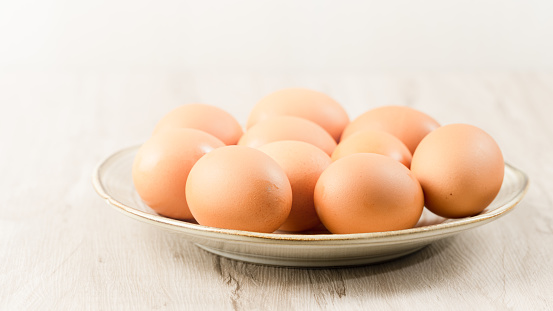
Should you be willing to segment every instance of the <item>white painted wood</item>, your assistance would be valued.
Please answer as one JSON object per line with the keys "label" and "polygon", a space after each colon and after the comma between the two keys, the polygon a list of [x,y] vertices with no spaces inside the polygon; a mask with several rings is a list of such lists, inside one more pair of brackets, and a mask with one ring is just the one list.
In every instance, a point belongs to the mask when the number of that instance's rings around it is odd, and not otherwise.
{"label": "white painted wood", "polygon": [[[298,74],[150,72],[123,73],[107,72],[4,72],[0,76],[0,254],[0,309],[13,310],[109,310],[181,310],[186,309],[249,310],[280,310],[455,309],[553,309],[553,122],[553,75],[542,73],[376,74],[342,73]],[[117,149],[145,141],[158,119],[172,107],[184,103],[199,101],[216,105],[228,110],[244,124],[248,111],[259,98],[270,91],[289,86],[306,86],[327,92],[343,104],[352,117],[371,107],[387,104],[409,105],[427,112],[443,123],[464,122],[480,126],[493,135],[502,148],[506,160],[529,174],[532,183],[527,196],[512,213],[495,222],[434,244],[413,255],[384,264],[340,269],[288,269],[247,264],[218,257],[197,248],[177,235],[130,219],[107,206],[95,193],[90,182],[92,170],[99,161]]]}

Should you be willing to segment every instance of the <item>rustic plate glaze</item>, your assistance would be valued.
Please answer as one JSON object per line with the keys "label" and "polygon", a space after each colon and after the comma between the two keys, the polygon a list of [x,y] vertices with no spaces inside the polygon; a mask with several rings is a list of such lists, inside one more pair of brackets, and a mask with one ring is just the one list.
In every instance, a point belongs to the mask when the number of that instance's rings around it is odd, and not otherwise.
{"label": "rustic plate glaze", "polygon": [[397,258],[415,252],[435,241],[490,222],[510,212],[526,193],[528,186],[528,178],[523,172],[506,163],[504,181],[500,192],[494,201],[480,215],[459,219],[447,219],[436,216],[425,209],[423,214],[416,227],[411,229],[385,232],[353,234],[330,234],[324,231],[317,231],[301,234],[295,234],[279,232],[273,233],[261,233],[214,228],[168,218],[158,215],[141,201],[133,186],[131,168],[138,146],[134,146],[117,152],[106,159],[93,172],[93,184],[98,194],[106,200],[108,204],[127,215],[153,225],[182,233],[183,237],[205,250],[221,256],[238,260],[267,265],[306,267],[321,267],[359,265],[381,262]]}

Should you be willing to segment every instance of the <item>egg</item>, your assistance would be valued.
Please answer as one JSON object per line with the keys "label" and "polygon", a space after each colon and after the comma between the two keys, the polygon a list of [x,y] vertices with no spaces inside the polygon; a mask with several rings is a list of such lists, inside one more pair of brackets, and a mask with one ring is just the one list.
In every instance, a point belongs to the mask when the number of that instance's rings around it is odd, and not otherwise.
{"label": "egg", "polygon": [[254,148],[256,148],[271,142],[285,140],[295,140],[310,143],[321,149],[330,156],[336,147],[336,142],[322,127],[311,121],[302,118],[291,116],[276,116],[265,120],[248,129],[240,139],[238,145],[248,146]]}
{"label": "egg", "polygon": [[156,212],[164,216],[177,219],[193,219],[188,207],[185,189],[187,177],[193,165],[204,155],[212,150],[224,146],[223,142],[211,135],[199,130],[183,128],[173,128],[155,134],[139,148],[138,152],[134,159],[132,170],[133,182],[137,192],[143,201]]}
{"label": "egg", "polygon": [[322,172],[330,165],[331,161],[330,157],[324,152],[311,144],[299,141],[277,141],[262,146],[258,149],[265,153],[275,160],[283,169],[287,176],[290,182],[292,191],[292,205],[290,213],[285,222],[280,226],[280,230],[296,232],[310,229],[320,224],[314,205],[314,189],[318,179]]}
{"label": "egg", "polygon": [[196,103],[194,104],[188,104],[177,107],[168,113],[159,121],[154,130],[154,133],[166,128],[192,128],[204,131],[218,138],[227,145],[236,144],[243,133],[243,129],[236,119],[232,115],[220,108],[204,104]]}
{"label": "egg", "polygon": [[226,146],[214,150],[198,160],[190,172],[186,185],[186,193],[191,213],[199,224],[212,227],[269,233],[274,231],[282,225],[289,215],[292,204],[292,191],[290,183],[283,169],[268,155],[258,150],[244,146]]}
{"label": "egg", "polygon": [[349,122],[349,118],[346,112],[342,106],[328,95],[314,90],[299,88],[289,88],[277,91],[270,94],[261,99],[253,108],[248,118],[247,125],[248,129],[263,120],[276,116],[287,115],[299,117],[307,119],[317,124],[327,131],[337,142],[343,130]]}
{"label": "egg", "polygon": [[348,155],[356,153],[374,153],[389,156],[409,168],[410,166],[412,156],[410,151],[401,140],[391,134],[381,131],[363,130],[352,134],[339,143],[332,154],[332,160],[334,161]]}
{"label": "egg", "polygon": [[504,176],[504,162],[502,153],[498,145],[492,137],[480,128],[465,124],[450,124],[438,128],[423,139],[413,156],[411,169],[419,181],[424,191],[425,197],[425,204],[428,209],[439,216],[450,218],[456,218],[472,216],[481,212],[491,203],[500,190]]}
{"label": "egg", "polygon": [[426,114],[422,112],[406,106],[383,106],[368,111],[364,113],[351,122],[345,129],[342,135],[342,139],[345,139],[354,133],[363,130],[377,130],[387,132],[397,137],[407,146],[412,154],[421,140],[429,133],[440,126],[438,122]]}
{"label": "egg", "polygon": [[389,157],[382,155],[370,153],[357,153],[342,158],[332,163],[321,175],[316,185],[314,193],[314,200],[317,213],[324,226],[332,233],[341,234],[388,231],[412,228],[416,225],[422,213],[424,204],[423,192],[418,181],[404,165]]}

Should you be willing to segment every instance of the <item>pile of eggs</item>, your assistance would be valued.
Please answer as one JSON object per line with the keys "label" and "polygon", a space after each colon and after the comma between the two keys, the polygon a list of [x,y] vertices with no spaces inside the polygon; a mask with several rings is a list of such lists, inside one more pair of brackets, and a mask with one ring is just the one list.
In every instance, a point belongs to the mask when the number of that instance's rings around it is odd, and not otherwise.
{"label": "pile of eggs", "polygon": [[421,111],[401,106],[384,106],[367,111],[351,122],[345,110],[332,98],[320,92],[304,89],[284,89],[271,94],[260,100],[250,113],[245,131],[232,115],[217,107],[201,104],[183,105],[169,112],[157,125],[151,138],[141,146],[134,160],[132,171],[134,185],[141,199],[160,215],[176,219],[194,221],[204,226],[268,233],[276,231],[301,232],[322,225],[332,233],[341,234],[388,231],[411,228],[416,225],[425,207],[441,217],[460,218],[478,214],[490,204],[499,192],[504,177],[504,162],[500,148],[490,135],[475,126],[464,124],[441,125]]}

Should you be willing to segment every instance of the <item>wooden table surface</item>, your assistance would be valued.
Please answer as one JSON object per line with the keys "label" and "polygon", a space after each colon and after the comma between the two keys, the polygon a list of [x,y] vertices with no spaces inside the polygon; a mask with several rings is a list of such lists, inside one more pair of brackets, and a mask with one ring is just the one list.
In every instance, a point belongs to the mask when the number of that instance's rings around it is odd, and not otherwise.
{"label": "wooden table surface", "polygon": [[[553,152],[553,73],[427,73],[423,74],[375,73],[330,73],[110,72],[45,72],[14,70],[0,72],[0,186],[0,310],[179,310],[188,309],[219,310],[282,310],[455,309],[526,309],[553,310]],[[336,269],[307,269],[268,267],[225,259],[201,250],[178,235],[129,218],[110,207],[96,194],[91,185],[91,172],[101,160],[121,148],[140,143],[147,139],[157,120],[176,105],[193,102],[204,102],[226,109],[244,124],[249,110],[264,95],[277,89],[292,86],[308,87],[326,92],[343,104],[352,118],[372,107],[391,104],[408,105],[426,112],[444,124],[462,122],[479,126],[492,135],[502,148],[505,160],[529,174],[531,184],[527,195],[514,211],[499,220],[435,243],[412,255],[384,264]]]}

